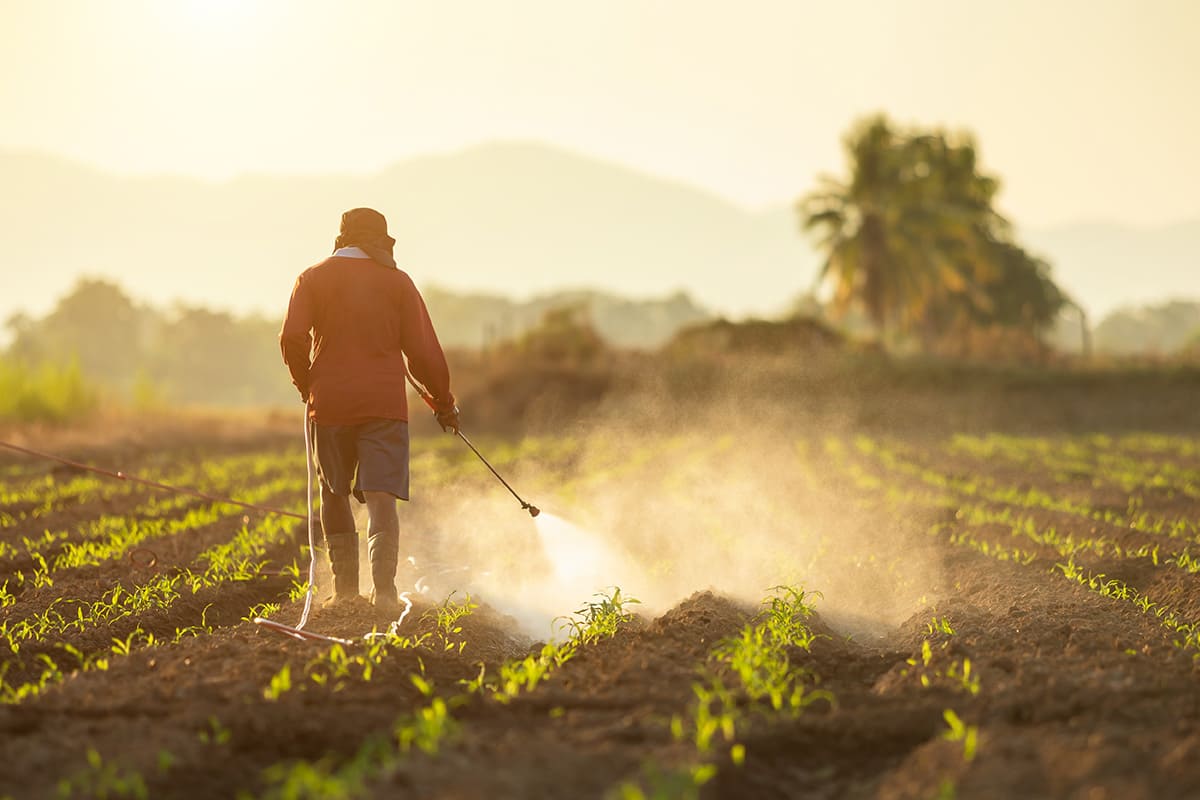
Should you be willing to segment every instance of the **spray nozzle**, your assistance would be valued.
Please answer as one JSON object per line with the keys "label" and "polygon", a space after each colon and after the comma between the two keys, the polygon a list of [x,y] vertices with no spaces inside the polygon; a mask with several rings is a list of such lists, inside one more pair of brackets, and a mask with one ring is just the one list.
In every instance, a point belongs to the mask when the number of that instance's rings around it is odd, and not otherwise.
{"label": "spray nozzle", "polygon": [[531,517],[535,518],[541,513],[539,508],[531,504],[527,503],[523,503],[522,508],[528,511]]}

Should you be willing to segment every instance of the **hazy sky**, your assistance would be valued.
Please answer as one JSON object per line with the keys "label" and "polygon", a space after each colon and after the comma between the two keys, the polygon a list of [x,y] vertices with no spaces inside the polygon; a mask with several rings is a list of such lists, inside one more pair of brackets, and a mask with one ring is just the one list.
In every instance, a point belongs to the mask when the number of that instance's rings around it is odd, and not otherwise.
{"label": "hazy sky", "polygon": [[839,139],[853,118],[883,109],[899,120],[968,127],[979,135],[985,165],[1005,179],[1002,206],[1020,225],[1039,226],[1086,219],[1153,225],[1200,216],[1200,0],[972,0],[876,2],[697,2],[526,0],[451,2],[252,0],[0,0],[0,149],[35,149],[69,156],[117,172],[168,172],[219,179],[241,172],[370,172],[407,157],[499,138],[540,139],[706,187],[751,207],[788,201],[811,186],[817,172],[842,170]]}

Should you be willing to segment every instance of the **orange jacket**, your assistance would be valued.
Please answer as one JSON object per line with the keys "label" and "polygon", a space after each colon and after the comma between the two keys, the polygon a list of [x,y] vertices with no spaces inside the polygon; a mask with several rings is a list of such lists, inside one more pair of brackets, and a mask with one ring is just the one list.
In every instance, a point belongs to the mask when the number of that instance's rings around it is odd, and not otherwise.
{"label": "orange jacket", "polygon": [[295,386],[311,404],[311,418],[320,425],[350,425],[376,418],[408,420],[405,355],[414,378],[428,389],[440,409],[454,406],[447,363],[423,300],[409,275],[398,269],[382,266],[371,259],[333,256],[304,271],[296,281],[280,336],[282,354]]}

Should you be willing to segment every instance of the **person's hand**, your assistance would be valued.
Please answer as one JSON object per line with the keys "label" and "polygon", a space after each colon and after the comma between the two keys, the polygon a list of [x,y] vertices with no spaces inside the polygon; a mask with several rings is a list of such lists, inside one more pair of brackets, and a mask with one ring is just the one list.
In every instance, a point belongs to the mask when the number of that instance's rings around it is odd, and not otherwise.
{"label": "person's hand", "polygon": [[457,405],[450,405],[435,412],[435,417],[437,421],[441,426],[444,432],[451,432],[458,433],[460,428],[459,411]]}

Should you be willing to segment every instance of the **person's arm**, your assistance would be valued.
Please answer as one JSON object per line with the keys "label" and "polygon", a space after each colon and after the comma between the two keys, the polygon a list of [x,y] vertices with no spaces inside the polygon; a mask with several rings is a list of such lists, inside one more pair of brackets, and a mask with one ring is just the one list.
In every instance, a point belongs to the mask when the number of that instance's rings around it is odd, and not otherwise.
{"label": "person's arm", "polygon": [[401,296],[401,346],[407,358],[409,368],[414,378],[427,389],[433,398],[436,412],[448,411],[454,408],[456,401],[451,391],[448,365],[423,299],[407,274],[401,273],[404,281]]}
{"label": "person's arm", "polygon": [[303,399],[307,402],[309,395],[309,378],[312,341],[311,333],[313,317],[309,293],[302,274],[295,283],[280,335],[280,342],[283,359],[288,368],[294,385],[299,391]]}

